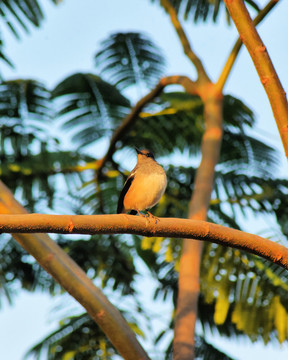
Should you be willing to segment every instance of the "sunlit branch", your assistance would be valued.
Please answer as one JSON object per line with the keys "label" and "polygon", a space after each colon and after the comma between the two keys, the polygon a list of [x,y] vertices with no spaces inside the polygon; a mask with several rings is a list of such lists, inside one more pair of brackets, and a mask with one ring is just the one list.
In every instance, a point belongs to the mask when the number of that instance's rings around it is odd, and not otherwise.
{"label": "sunlit branch", "polygon": [[[204,87],[202,96],[204,108],[204,118],[205,128],[201,143],[201,161],[195,176],[193,193],[189,205],[189,211],[188,215],[189,219],[206,221],[214,182],[215,168],[219,160],[223,132],[222,125],[222,111],[223,97],[214,84],[208,84],[208,86]],[[197,319],[198,303],[198,298],[200,291],[200,272],[202,255],[203,242],[191,241],[187,238],[184,238],[179,270],[178,295],[175,322],[175,334],[173,344],[173,352],[175,360],[190,359],[194,359],[195,355],[195,327]]]}
{"label": "sunlit branch", "polygon": [[[198,220],[194,220],[174,218],[160,218],[156,224],[153,219],[149,221],[147,218],[123,214],[107,215],[64,215],[23,214],[19,215],[0,215],[0,233],[50,233],[73,234],[121,234],[126,233],[157,237],[170,237],[202,240],[212,242],[226,246],[241,249],[265,258],[279,265],[288,270],[288,248],[259,236],[223,226]],[[50,249],[43,247],[41,257],[41,263],[45,262],[46,266],[55,261],[54,255],[54,251],[49,255]],[[28,246],[32,253],[37,244]]]}
{"label": "sunlit branch", "polygon": [[266,48],[257,32],[246,7],[243,0],[224,0],[228,10],[238,30],[239,34],[251,57],[259,76],[261,82],[265,90],[268,97],[283,145],[287,159],[288,157],[288,105],[285,92],[273,65]]}
{"label": "sunlit branch", "polygon": [[[149,360],[147,355],[137,340],[133,332],[118,310],[109,301],[99,288],[97,288],[82,269],[45,233],[28,233],[28,231],[21,231],[25,233],[20,233],[16,231],[9,231],[17,242],[29,253],[33,256],[44,269],[72,296],[85,308],[90,316],[99,326],[110,340],[117,351],[126,359],[132,360],[137,359]],[[20,215],[0,215],[0,218],[4,221],[10,217],[19,216],[30,217],[35,215],[27,214],[26,210],[14,199],[13,195],[7,187],[0,181],[0,213],[9,214],[22,214]],[[45,224],[50,224],[50,220]]]}
{"label": "sunlit branch", "polygon": [[183,48],[184,52],[186,55],[191,61],[195,67],[198,75],[198,80],[203,81],[201,80],[210,81],[206,71],[202,62],[200,59],[192,49],[191,45],[181,24],[177,16],[177,14],[174,8],[170,2],[170,0],[161,0],[161,4],[169,14],[171,21],[177,33]]}
{"label": "sunlit branch", "polygon": [[[226,83],[227,79],[230,74],[237,57],[241,48],[243,44],[241,38],[240,40],[240,36],[235,43],[229,55],[229,56],[216,84],[218,86],[219,90],[222,90]],[[270,12],[274,7],[280,0],[270,0],[265,7],[261,10],[259,12],[253,21],[254,26],[257,26]]]}

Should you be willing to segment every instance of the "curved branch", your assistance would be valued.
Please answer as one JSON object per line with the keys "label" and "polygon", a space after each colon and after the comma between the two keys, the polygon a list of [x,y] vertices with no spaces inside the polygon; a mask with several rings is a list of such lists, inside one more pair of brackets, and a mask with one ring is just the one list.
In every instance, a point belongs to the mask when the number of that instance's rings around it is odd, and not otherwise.
{"label": "curved branch", "polygon": [[238,30],[240,36],[249,53],[257,71],[261,82],[265,90],[269,100],[278,129],[284,148],[287,159],[288,157],[288,105],[285,92],[279,79],[265,46],[262,41],[254,26],[250,16],[244,4],[243,0],[224,0],[227,8]]}
{"label": "curved branch", "polygon": [[[0,215],[0,233],[42,233],[81,234],[136,234],[145,236],[186,238],[207,241],[244,250],[267,259],[279,265],[288,270],[288,248],[259,236],[223,226],[198,220],[181,219],[173,218],[160,218],[156,224],[152,219],[150,222],[142,217],[123,214],[101,215],[64,215],[23,214],[19,215]],[[54,244],[52,253],[46,244],[37,244],[35,242],[23,245],[33,256],[38,258],[39,263],[49,269],[53,262],[53,268],[58,267],[58,254],[61,249],[55,247],[56,244],[51,240]],[[71,258],[67,257],[68,263],[71,263]],[[63,253],[60,257],[64,258]]]}
{"label": "curved branch", "polygon": [[[222,91],[226,83],[227,79],[230,74],[237,57],[241,48],[243,44],[239,36],[233,47],[222,71],[217,82],[218,89]],[[259,12],[253,21],[254,26],[256,27],[269,13],[280,0],[270,0],[265,7],[261,10]]]}
{"label": "curved branch", "polygon": [[171,5],[170,0],[161,0],[161,4],[168,13],[170,17],[172,23],[177,33],[183,48],[184,52],[186,55],[191,61],[195,67],[197,72],[198,78],[198,80],[208,82],[210,82],[210,80],[205,69],[201,60],[200,59],[192,49],[191,45],[179,20],[177,16],[177,14],[173,6]]}
{"label": "curved branch", "polygon": [[102,170],[107,161],[110,161],[115,150],[117,142],[121,139],[128,130],[134,124],[143,108],[160,94],[167,85],[177,84],[181,85],[190,93],[196,93],[195,83],[186,76],[169,76],[161,79],[154,89],[136,103],[136,104],[131,111],[116,130],[111,138],[109,147],[105,155],[102,159],[97,161],[98,167],[98,175]]}
{"label": "curved branch", "polygon": [[[34,256],[41,266],[72,296],[85,308],[90,316],[99,326],[110,340],[117,351],[126,359],[134,360],[137,359],[149,360],[147,355],[137,340],[133,332],[116,307],[113,306],[102,292],[93,283],[86,274],[48,235],[43,233],[27,234],[20,233],[16,229],[9,231],[21,246],[29,253]],[[0,181],[0,212],[6,214],[11,213],[22,215],[0,215],[0,218],[4,221],[9,218],[17,219],[13,216],[26,218],[35,215],[27,214],[26,210],[14,199],[13,195],[7,187]]]}

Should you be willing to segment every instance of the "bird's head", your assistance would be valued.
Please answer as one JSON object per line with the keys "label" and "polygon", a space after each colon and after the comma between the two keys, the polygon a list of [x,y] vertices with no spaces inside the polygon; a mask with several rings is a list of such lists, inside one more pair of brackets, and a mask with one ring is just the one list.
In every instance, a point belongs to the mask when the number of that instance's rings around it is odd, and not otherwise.
{"label": "bird's head", "polygon": [[149,159],[155,160],[153,153],[149,150],[146,149],[140,150],[137,148],[135,148],[135,149],[137,153],[137,160],[140,161],[141,161]]}

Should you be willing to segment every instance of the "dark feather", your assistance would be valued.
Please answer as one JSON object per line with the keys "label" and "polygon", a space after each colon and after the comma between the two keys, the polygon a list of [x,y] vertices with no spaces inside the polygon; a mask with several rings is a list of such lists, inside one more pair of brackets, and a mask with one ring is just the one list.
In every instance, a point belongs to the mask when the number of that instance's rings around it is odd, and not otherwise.
{"label": "dark feather", "polygon": [[[124,205],[124,198],[129,189],[131,185],[133,180],[134,180],[134,175],[131,175],[130,173],[130,175],[127,179],[121,192],[119,197],[117,209],[117,214],[122,213]],[[136,215],[133,213],[131,212],[132,215]]]}

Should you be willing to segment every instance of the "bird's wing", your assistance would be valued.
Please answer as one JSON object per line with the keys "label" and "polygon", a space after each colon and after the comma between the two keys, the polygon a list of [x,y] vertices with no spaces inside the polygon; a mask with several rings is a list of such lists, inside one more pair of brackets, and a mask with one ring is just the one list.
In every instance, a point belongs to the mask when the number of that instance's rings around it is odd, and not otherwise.
{"label": "bird's wing", "polygon": [[122,213],[124,206],[124,198],[130,187],[134,179],[135,175],[136,174],[132,171],[127,179],[121,192],[119,198],[117,208],[117,214]]}

